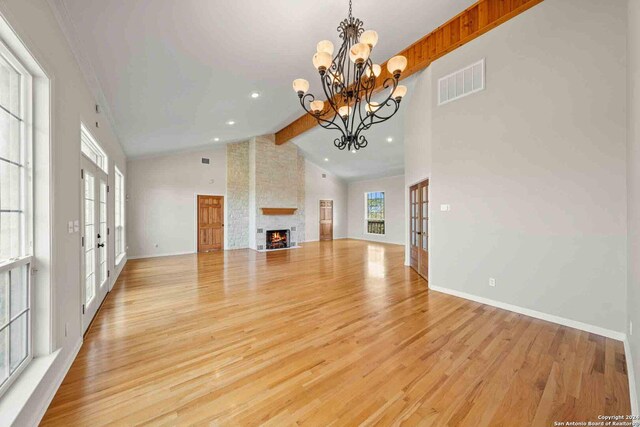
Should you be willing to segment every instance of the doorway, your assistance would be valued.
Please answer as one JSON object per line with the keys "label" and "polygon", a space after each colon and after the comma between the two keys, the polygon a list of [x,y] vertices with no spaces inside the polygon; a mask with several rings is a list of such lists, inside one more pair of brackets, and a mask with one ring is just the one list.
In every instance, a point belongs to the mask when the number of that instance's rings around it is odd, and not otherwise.
{"label": "doorway", "polygon": [[319,241],[326,241],[333,240],[333,200],[320,200],[319,223]]}
{"label": "doorway", "polygon": [[415,270],[426,280],[428,279],[428,190],[429,180],[425,180],[410,187],[410,198],[409,202],[410,222],[410,265]]}
{"label": "doorway", "polygon": [[224,196],[198,195],[197,199],[198,219],[197,217],[198,227],[197,233],[198,245],[198,252],[207,252],[221,250],[223,249],[224,241]]}
{"label": "doorway", "polygon": [[81,219],[81,263],[82,295],[82,323],[83,333],[85,333],[105,297],[108,292],[107,231],[107,174],[82,153],[81,166],[81,191],[82,196]]}

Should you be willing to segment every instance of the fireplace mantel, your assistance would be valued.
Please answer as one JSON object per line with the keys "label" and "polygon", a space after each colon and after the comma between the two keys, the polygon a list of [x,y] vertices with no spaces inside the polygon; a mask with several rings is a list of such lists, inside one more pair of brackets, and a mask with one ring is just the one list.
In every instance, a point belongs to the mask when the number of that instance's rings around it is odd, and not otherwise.
{"label": "fireplace mantel", "polygon": [[263,207],[262,210],[263,215],[293,215],[297,209],[298,208],[267,208]]}

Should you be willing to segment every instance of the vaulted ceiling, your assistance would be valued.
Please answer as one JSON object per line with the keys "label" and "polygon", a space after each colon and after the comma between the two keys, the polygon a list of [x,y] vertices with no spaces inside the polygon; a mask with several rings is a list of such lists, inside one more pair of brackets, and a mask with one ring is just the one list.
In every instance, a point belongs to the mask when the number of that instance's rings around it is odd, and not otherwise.
{"label": "vaulted ceiling", "polygon": [[[337,43],[336,25],[347,15],[348,0],[255,0],[235,1],[201,0],[50,0],[84,65],[85,73],[92,75],[96,90],[102,93],[126,154],[134,157],[237,141],[251,136],[275,132],[302,114],[297,98],[290,85],[294,78],[302,77],[310,80],[312,92],[317,86],[317,75],[311,63],[316,43],[327,38]],[[373,59],[382,62],[472,4],[474,0],[406,0],[395,2],[380,0],[354,0],[353,13],[364,21],[366,28],[378,30],[380,40],[373,54]],[[251,92],[261,95],[254,99]]]}

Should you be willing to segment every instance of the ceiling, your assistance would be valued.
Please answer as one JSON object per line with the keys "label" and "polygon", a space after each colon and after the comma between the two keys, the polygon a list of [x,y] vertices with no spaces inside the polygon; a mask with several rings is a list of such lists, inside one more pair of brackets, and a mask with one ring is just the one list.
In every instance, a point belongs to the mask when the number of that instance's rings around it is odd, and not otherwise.
{"label": "ceiling", "polygon": [[[337,44],[337,24],[347,16],[348,0],[247,0],[243,1],[193,0],[50,0],[58,14],[84,69],[98,87],[127,156],[136,157],[226,143],[277,131],[302,114],[297,97],[291,87],[292,80],[301,77],[311,81],[311,92],[319,86],[311,60],[317,41],[328,38]],[[375,29],[381,37],[372,56],[377,63],[384,61],[472,4],[475,0],[407,0],[391,3],[385,0],[354,0],[353,14],[363,20],[366,28]],[[402,117],[396,117],[388,124],[391,128],[379,130],[380,136],[396,132]],[[310,136],[305,135],[299,144],[306,150]],[[308,134],[321,139],[327,137],[314,131]],[[255,91],[261,95],[255,100],[249,95]],[[234,126],[226,124],[230,120],[236,121]],[[308,153],[323,155],[310,149]]]}

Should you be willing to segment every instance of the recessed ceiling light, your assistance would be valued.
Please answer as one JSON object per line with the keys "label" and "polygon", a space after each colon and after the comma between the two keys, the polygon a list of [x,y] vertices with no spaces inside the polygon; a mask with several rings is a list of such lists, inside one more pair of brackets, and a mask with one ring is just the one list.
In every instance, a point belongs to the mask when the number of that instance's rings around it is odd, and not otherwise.
{"label": "recessed ceiling light", "polygon": [[218,137],[216,137],[212,139],[214,140],[212,141],[216,142],[220,141],[220,138]]}
{"label": "recessed ceiling light", "polygon": [[386,139],[388,143],[389,143],[393,142],[393,138],[391,137],[389,137]]}
{"label": "recessed ceiling light", "polygon": [[260,93],[254,91],[250,94],[251,98],[255,99],[260,97]]}
{"label": "recessed ceiling light", "polygon": [[235,124],[235,121],[234,120],[230,120],[226,122],[226,124],[231,126]]}
{"label": "recessed ceiling light", "polygon": [[324,158],[324,161],[327,162],[330,160],[328,158]]}
{"label": "recessed ceiling light", "polygon": [[354,150],[350,151],[355,154],[356,152],[355,148]]}

